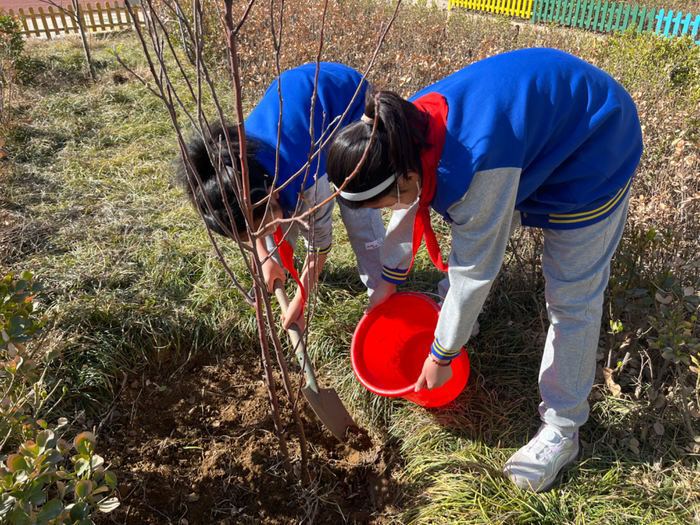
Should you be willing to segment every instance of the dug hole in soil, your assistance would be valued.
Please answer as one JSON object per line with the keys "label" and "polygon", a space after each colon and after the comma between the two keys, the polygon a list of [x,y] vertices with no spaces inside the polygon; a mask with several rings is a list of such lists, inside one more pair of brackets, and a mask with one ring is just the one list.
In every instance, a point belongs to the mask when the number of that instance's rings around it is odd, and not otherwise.
{"label": "dug hole in soil", "polygon": [[[118,478],[121,506],[110,514],[97,516],[98,524],[220,524],[363,523],[384,524],[395,511],[400,489],[393,475],[400,467],[398,457],[391,449],[364,433],[359,434],[342,444],[320,423],[304,399],[300,400],[300,410],[309,450],[309,469],[312,481],[306,484],[299,483],[299,452],[298,431],[280,380],[276,378],[283,424],[295,475],[286,477],[273,422],[261,362],[255,352],[247,351],[222,359],[204,355],[192,358],[176,372],[168,374],[146,371],[142,377],[127,380],[111,415],[98,435],[98,450]],[[295,367],[289,374],[296,387],[300,378]]]}

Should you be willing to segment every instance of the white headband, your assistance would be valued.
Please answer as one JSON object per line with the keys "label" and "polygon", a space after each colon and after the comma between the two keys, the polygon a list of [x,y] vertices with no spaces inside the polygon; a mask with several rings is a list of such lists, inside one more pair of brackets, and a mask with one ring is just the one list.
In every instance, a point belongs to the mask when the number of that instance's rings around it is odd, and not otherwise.
{"label": "white headband", "polygon": [[[392,175],[376,186],[365,191],[356,193],[343,191],[339,191],[339,195],[345,199],[351,201],[364,201],[376,196],[396,181],[396,175]],[[333,185],[337,191],[337,186]]]}

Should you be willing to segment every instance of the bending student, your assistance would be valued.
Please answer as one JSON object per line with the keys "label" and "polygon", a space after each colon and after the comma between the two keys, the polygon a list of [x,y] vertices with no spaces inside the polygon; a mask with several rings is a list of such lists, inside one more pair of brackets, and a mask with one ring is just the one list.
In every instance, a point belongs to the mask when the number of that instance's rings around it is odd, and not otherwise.
{"label": "bending student", "polygon": [[[316,74],[316,63],[310,63],[284,72],[269,86],[264,95],[245,121],[251,200],[258,203],[272,192],[269,216],[263,217],[267,206],[259,205],[254,210],[256,225],[267,224],[273,219],[305,211],[322,202],[332,194],[325,170],[325,150],[317,151],[319,144],[338,123],[342,126],[358,120],[362,114],[367,83],[358,72],[342,64],[321,62],[319,67],[315,105],[311,107]],[[230,224],[227,204],[222,197],[221,188],[205,144],[198,136],[188,144],[189,155],[203,185],[202,189],[180,160],[177,177],[195,206],[201,209],[209,227],[220,234],[230,236],[233,227],[242,236],[246,232],[244,218],[234,195],[231,177],[233,172],[222,124],[213,126],[209,148],[216,153],[220,149],[230,176],[222,178],[227,201],[234,217],[234,225]],[[374,287],[372,275],[378,275],[381,267],[379,254],[385,231],[379,210],[351,210],[341,203],[340,212],[356,257],[361,278],[371,294]],[[332,208],[335,201],[331,200],[308,219],[308,227],[295,223],[286,223],[281,232],[293,245],[300,232],[306,243],[308,252],[300,279],[309,291],[314,285],[332,244]],[[271,234],[257,240],[256,250],[263,261],[264,278],[271,290],[275,279],[285,280],[285,272],[276,260],[267,256],[277,245]],[[303,324],[302,290],[298,289],[289,306],[283,325],[286,329],[294,322]],[[238,153],[238,136],[236,126],[226,126],[234,151]],[[316,154],[307,173],[298,174],[312,154]],[[280,93],[281,89],[283,114],[280,127]],[[205,198],[212,204],[214,213],[210,213]],[[314,145],[309,133],[313,123]],[[349,110],[341,123],[340,118],[349,106]],[[277,157],[278,130],[279,134],[279,153]],[[195,189],[192,194],[190,182]]]}
{"label": "bending student", "polygon": [[[642,152],[642,136],[636,108],[629,94],[606,73],[577,58],[558,50],[537,48],[508,52],[479,61],[418,92],[409,102],[388,91],[368,95],[362,120],[343,129],[328,148],[327,171],[334,185],[342,189],[340,200],[350,207],[404,209],[393,214],[387,232],[381,282],[370,302],[376,304],[391,294],[406,277],[423,235],[435,265],[448,271],[450,286],[442,307],[431,348],[425,348],[426,358],[415,389],[440,387],[451,377],[450,363],[468,339],[479,312],[502,263],[514,211],[518,211],[522,225],[544,230],[543,267],[547,313],[550,322],[539,374],[541,427],[534,438],[507,461],[503,470],[519,487],[539,491],[550,487],[558,473],[578,455],[578,429],[589,416],[588,395],[593,385],[605,287],[608,283],[610,261],[624,229],[631,181]],[[431,206],[451,224],[451,251],[448,265],[443,264],[428,217]],[[368,146],[368,154],[356,176],[347,181]],[[375,126],[376,137],[369,140]]]}

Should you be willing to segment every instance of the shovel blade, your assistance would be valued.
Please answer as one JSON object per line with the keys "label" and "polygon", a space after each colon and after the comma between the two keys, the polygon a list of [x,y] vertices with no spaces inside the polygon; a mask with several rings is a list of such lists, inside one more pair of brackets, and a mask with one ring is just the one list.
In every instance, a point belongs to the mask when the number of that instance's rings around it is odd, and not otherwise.
{"label": "shovel blade", "polygon": [[355,422],[345,407],[334,389],[319,388],[317,392],[307,386],[301,389],[303,394],[319,419],[332,433],[341,443],[347,440],[346,432],[348,428],[356,426]]}

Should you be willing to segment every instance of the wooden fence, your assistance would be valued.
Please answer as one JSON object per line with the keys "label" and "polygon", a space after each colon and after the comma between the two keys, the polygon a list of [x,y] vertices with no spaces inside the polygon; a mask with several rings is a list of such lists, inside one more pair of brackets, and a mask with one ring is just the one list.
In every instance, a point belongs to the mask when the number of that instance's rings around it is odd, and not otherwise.
{"label": "wooden fence", "polygon": [[516,16],[525,19],[530,18],[533,23],[554,23],[565,26],[601,32],[609,32],[633,30],[639,32],[654,32],[665,37],[689,36],[696,44],[700,45],[700,15],[695,16],[688,14],[636,5],[632,6],[621,2],[594,0],[449,0],[449,7],[457,6],[480,11]]}
{"label": "wooden fence", "polygon": [[[39,7],[35,9],[30,6],[26,11],[20,7],[16,13],[11,9],[6,11],[0,10],[0,14],[8,14],[17,18],[22,25],[22,36],[27,37],[44,37],[50,39],[55,35],[77,33],[79,32],[76,13],[71,5],[63,8],[47,5],[46,9]],[[93,8],[92,4],[79,5],[78,15],[82,18],[84,30],[91,32],[108,31],[126,29],[133,27],[133,20],[125,6],[120,4],[106,2],[102,6],[98,1]],[[132,7],[140,23],[144,23],[142,12],[139,7]]]}

